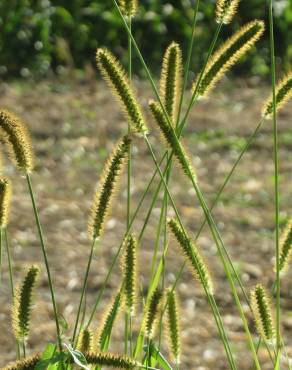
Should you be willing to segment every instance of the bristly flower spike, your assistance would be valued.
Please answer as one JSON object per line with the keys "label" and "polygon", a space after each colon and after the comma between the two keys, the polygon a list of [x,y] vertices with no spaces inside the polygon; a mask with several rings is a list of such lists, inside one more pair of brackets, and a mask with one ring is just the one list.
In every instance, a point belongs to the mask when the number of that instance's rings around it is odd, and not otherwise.
{"label": "bristly flower spike", "polygon": [[175,219],[170,219],[168,222],[168,226],[175,237],[181,250],[189,263],[190,263],[191,269],[195,277],[202,285],[207,290],[209,294],[213,295],[214,290],[212,280],[208,268],[199,251],[198,248],[190,238],[186,236],[182,229],[178,223]]}
{"label": "bristly flower spike", "polygon": [[119,291],[115,296],[114,300],[109,304],[108,308],[104,311],[104,316],[100,323],[96,334],[96,339],[93,341],[97,344],[97,348],[101,350],[104,344],[107,340],[108,333],[111,333],[113,325],[121,310],[122,304],[123,304],[121,291]]}
{"label": "bristly flower spike", "polygon": [[7,145],[10,156],[20,170],[24,171],[28,173],[32,171],[34,166],[33,163],[33,155],[31,143],[29,135],[26,127],[21,120],[11,113],[5,110],[0,110],[0,137],[5,143]]}
{"label": "bristly flower spike", "polygon": [[78,338],[76,349],[83,353],[87,353],[93,350],[93,335],[92,331],[88,328],[85,328],[81,330],[81,331]]}
{"label": "bristly flower spike", "polygon": [[265,28],[264,26],[264,22],[256,20],[245,25],[223,44],[219,49],[210,59],[202,76],[199,86],[197,87],[198,80],[195,81],[192,88],[193,92],[197,91],[197,95],[202,97],[207,95],[223,75],[249,50],[250,50],[263,33]]}
{"label": "bristly flower spike", "polygon": [[137,254],[138,244],[136,239],[131,233],[125,241],[124,250],[123,262],[122,266],[124,281],[124,293],[125,297],[126,307],[128,311],[131,315],[135,315],[135,309],[137,297]]}
{"label": "bristly flower spike", "polygon": [[270,305],[270,299],[266,290],[260,283],[251,291],[251,305],[257,329],[259,333],[264,339],[268,341],[273,340],[275,336],[275,332],[272,315],[272,311]]}
{"label": "bristly flower spike", "polygon": [[167,315],[166,319],[167,321],[167,332],[170,349],[170,351],[176,363],[178,364],[180,363],[181,343],[180,333],[179,318],[179,314],[178,309],[179,311],[177,296],[176,291],[169,289],[167,292],[167,307],[166,311]]}
{"label": "bristly flower spike", "polygon": [[104,169],[101,178],[100,183],[96,191],[94,198],[88,225],[89,234],[92,239],[96,239],[100,237],[109,211],[114,193],[117,187],[117,183],[120,177],[120,174],[124,167],[128,159],[130,140],[128,136],[124,136],[117,144]]}
{"label": "bristly flower spike", "polygon": [[170,119],[173,124],[175,124],[177,120],[178,106],[181,92],[182,78],[182,52],[180,47],[177,43],[173,42],[168,46],[164,55],[162,66],[161,76],[160,83],[160,93],[163,104]]}
{"label": "bristly flower spike", "polygon": [[190,161],[183,147],[180,142],[177,138],[173,127],[169,125],[161,108],[157,102],[152,100],[149,102],[149,106],[155,120],[158,125],[161,132],[169,147],[172,149],[177,160],[180,164],[183,170],[188,177],[192,179],[196,179],[195,171],[193,169]]}
{"label": "bristly flower spike", "polygon": [[134,17],[137,12],[138,6],[138,0],[119,0],[119,4],[121,8],[123,14],[130,18]]}
{"label": "bristly flower spike", "polygon": [[16,290],[13,304],[12,313],[12,321],[14,333],[16,338],[20,341],[25,341],[29,333],[30,321],[32,306],[33,292],[39,272],[38,266],[32,265],[28,270],[24,279],[20,287]]}
{"label": "bristly flower spike", "polygon": [[0,178],[0,228],[4,228],[6,227],[8,223],[10,206],[12,189],[11,181],[7,178]]}
{"label": "bristly flower spike", "polygon": [[36,354],[31,356],[30,356],[17,361],[12,363],[9,365],[5,367],[1,368],[1,370],[33,370],[37,364],[41,359],[41,355],[40,354]]}
{"label": "bristly flower spike", "polygon": [[282,233],[280,241],[280,262],[279,260],[280,267],[280,271],[284,272],[288,270],[289,262],[292,256],[292,219],[290,219],[290,220]]}
{"label": "bristly flower spike", "polygon": [[146,316],[145,328],[145,332],[148,338],[150,338],[150,339],[154,337],[156,328],[159,321],[160,316],[161,306],[163,295],[162,291],[158,288],[152,293],[152,294]]}
{"label": "bristly flower spike", "polygon": [[88,364],[91,365],[108,366],[113,368],[124,369],[132,369],[137,366],[139,366],[139,363],[133,359],[129,357],[122,355],[110,353],[100,352],[102,353],[85,353],[85,358]]}
{"label": "bristly flower spike", "polygon": [[132,90],[125,71],[118,60],[106,49],[98,49],[96,55],[97,65],[102,75],[120,102],[125,112],[130,125],[132,131],[140,134],[144,135],[148,132],[141,110],[139,106]]}
{"label": "bristly flower spike", "polygon": [[[292,96],[292,72],[291,72],[279,82],[276,88],[276,109],[277,111],[283,107],[288,101]],[[268,119],[272,118],[273,108],[273,98],[271,95],[264,105],[263,109],[262,110],[262,117]]]}
{"label": "bristly flower spike", "polygon": [[229,24],[232,20],[237,10],[238,6],[240,0],[217,0],[216,9],[216,22],[218,23]]}

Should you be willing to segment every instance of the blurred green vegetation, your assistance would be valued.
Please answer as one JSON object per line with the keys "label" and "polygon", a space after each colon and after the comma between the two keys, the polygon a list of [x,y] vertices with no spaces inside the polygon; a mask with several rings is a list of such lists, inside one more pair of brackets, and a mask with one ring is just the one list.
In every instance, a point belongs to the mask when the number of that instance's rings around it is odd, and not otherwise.
{"label": "blurred green vegetation", "polygon": [[[126,57],[124,52],[127,47],[127,36],[123,30],[121,22],[110,0],[0,0],[0,77],[11,77],[46,76],[51,70],[61,73],[69,68],[83,69],[88,63],[94,63],[95,50],[99,46],[108,46],[120,57]],[[194,0],[141,0],[139,12],[133,23],[133,31],[147,61],[154,69],[158,70],[162,53],[170,41],[175,40],[181,43],[185,51],[191,30],[190,25],[192,20],[194,5]],[[276,50],[280,67],[288,70],[292,57],[292,0],[278,0],[275,4],[275,16]],[[203,60],[216,27],[214,19],[215,0],[206,0],[201,2],[198,27],[192,67],[195,68]],[[239,11],[232,25],[225,27],[222,33],[223,40],[241,25],[255,18],[260,18],[267,21],[267,8],[265,0],[241,1]],[[253,74],[264,75],[268,72],[269,53],[268,48],[268,35],[266,31],[265,38],[260,43],[258,49],[241,62],[235,70],[237,74],[244,74],[248,71]],[[138,71],[140,67],[137,59],[133,61]]]}

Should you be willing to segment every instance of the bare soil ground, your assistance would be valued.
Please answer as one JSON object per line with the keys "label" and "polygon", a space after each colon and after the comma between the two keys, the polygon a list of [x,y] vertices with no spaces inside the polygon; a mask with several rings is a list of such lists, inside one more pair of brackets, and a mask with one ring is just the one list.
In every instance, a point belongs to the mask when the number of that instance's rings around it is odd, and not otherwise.
{"label": "bare soil ground", "polygon": [[[0,84],[1,106],[10,109],[25,119],[31,131],[37,160],[33,181],[48,246],[48,252],[59,309],[71,328],[75,317],[90,246],[87,234],[87,220],[94,190],[107,155],[120,135],[126,131],[126,122],[104,84],[93,82],[47,81],[33,84]],[[272,123],[267,121],[230,182],[214,212],[226,246],[235,263],[248,291],[259,281],[270,288],[273,282],[274,224],[273,189],[273,152]],[[228,84],[213,94],[211,99],[199,102],[192,111],[184,139],[196,167],[200,185],[210,203],[238,155],[245,141],[253,131],[259,119],[262,102],[269,94],[267,88],[238,81],[232,87]],[[181,300],[181,317],[183,348],[181,369],[228,369],[227,363],[208,304],[199,285],[186,269],[178,286],[178,293]],[[5,167],[4,173],[12,178],[14,191],[9,234],[17,283],[22,278],[25,265],[43,262],[25,181],[3,154]],[[216,297],[234,349],[239,370],[252,369],[252,364],[241,322],[209,231],[205,228],[198,241],[208,262],[215,281]],[[123,180],[90,274],[87,295],[88,313],[93,304],[125,229],[126,192]],[[285,222],[292,213],[292,129],[291,125],[292,109],[291,103],[279,115],[281,210],[281,222]],[[41,351],[45,344],[55,339],[55,327],[45,270],[43,266],[36,301],[36,309],[33,314],[31,335],[28,342],[29,352]],[[171,188],[183,219],[191,232],[196,233],[203,219],[198,203],[189,183],[179,168],[175,167],[171,182]],[[11,299],[6,254],[4,260],[0,299],[0,366],[14,359],[15,353],[10,318]],[[153,172],[153,164],[146,147],[141,139],[135,139],[133,165],[134,186],[131,203],[134,208]],[[157,204],[141,244],[140,264],[142,291],[146,294],[160,204]],[[292,357],[292,268],[282,283],[282,326],[288,354]],[[92,328],[97,331],[102,311],[114,295],[120,282],[120,268],[116,265]],[[171,284],[184,259],[178,254],[176,244],[171,241],[167,258],[166,286]],[[145,112],[151,92],[145,82],[135,81]],[[162,152],[160,136],[146,112],[152,130],[150,137],[159,158]],[[119,340],[123,334],[123,318],[115,327],[112,350],[122,350]],[[151,199],[149,195],[134,225],[134,232],[139,233]],[[260,356],[264,370],[272,368],[265,350],[260,348]],[[255,333],[252,317],[245,306],[251,329]],[[64,341],[68,343],[71,331],[64,332]],[[138,330],[139,320],[138,316],[134,321],[134,330]]]}

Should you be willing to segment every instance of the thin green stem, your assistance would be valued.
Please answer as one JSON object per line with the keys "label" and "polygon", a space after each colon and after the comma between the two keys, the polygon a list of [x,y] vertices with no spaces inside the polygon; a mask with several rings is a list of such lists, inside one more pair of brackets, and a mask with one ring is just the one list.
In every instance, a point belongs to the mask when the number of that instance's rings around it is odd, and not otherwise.
{"label": "thin green stem", "polygon": [[184,77],[181,95],[178,110],[177,121],[176,126],[178,126],[180,118],[182,108],[183,104],[184,96],[186,89],[188,80],[191,61],[192,56],[193,52],[193,48],[195,37],[195,32],[198,12],[200,0],[197,0],[196,5],[194,12],[192,24],[191,38],[189,43],[187,57],[186,65],[184,69]]}
{"label": "thin green stem", "polygon": [[72,340],[73,347],[74,346],[76,345],[77,338],[77,334],[79,319],[80,317],[83,300],[85,293],[87,285],[89,274],[90,269],[94,254],[96,249],[98,239],[94,238],[91,245],[90,253],[84,278],[83,283],[82,290],[80,298],[79,303],[77,314],[75,322]]}
{"label": "thin green stem", "polygon": [[[172,196],[168,188],[166,181],[162,172],[159,166],[155,155],[151,145],[146,135],[144,137],[145,141],[154,163],[156,167],[163,182],[163,184],[166,190],[179,223],[186,237],[187,237],[186,233],[179,214],[176,205]],[[230,348],[228,339],[227,338],[223,324],[218,321],[217,325],[222,339],[223,344],[227,346],[225,348],[229,363],[232,368],[236,368],[233,358],[233,354]],[[217,318],[219,313],[220,320],[221,322],[221,318],[218,310],[217,305],[213,296],[208,290],[205,286],[203,286],[210,305],[212,308],[215,320]],[[201,271],[199,269],[198,273],[201,275]]]}
{"label": "thin green stem", "polygon": [[[8,262],[9,274],[9,279],[10,283],[11,293],[12,303],[14,299],[14,286],[13,269],[13,265],[11,256],[10,252],[10,248],[8,236],[7,228],[6,226],[3,230],[4,234],[6,250]],[[20,347],[19,342],[16,338],[16,345],[17,359],[20,359]]]}
{"label": "thin green stem", "polygon": [[278,133],[277,121],[276,100],[276,74],[275,57],[274,36],[273,13],[273,0],[269,0],[269,20],[270,42],[271,70],[271,75],[273,102],[273,130],[274,152],[274,183],[275,205],[275,240],[276,270],[276,329],[277,351],[278,356],[281,348],[281,340],[280,323],[281,319],[280,284],[280,256],[279,237],[280,233],[279,222],[279,176]]}
{"label": "thin green stem", "polygon": [[33,208],[33,210],[38,231],[42,252],[46,269],[49,286],[51,297],[53,307],[55,323],[56,327],[58,345],[60,353],[64,352],[63,351],[62,346],[61,333],[58,318],[58,314],[53,285],[51,275],[49,264],[47,256],[46,248],[44,240],[43,233],[35,200],[34,192],[32,186],[31,178],[29,173],[26,173],[26,178],[28,186],[30,196]]}

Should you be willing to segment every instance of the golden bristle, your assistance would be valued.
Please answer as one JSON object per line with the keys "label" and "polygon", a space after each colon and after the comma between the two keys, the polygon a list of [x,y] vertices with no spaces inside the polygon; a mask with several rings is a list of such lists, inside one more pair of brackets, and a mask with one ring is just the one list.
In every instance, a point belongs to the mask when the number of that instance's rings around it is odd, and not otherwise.
{"label": "golden bristle", "polygon": [[194,82],[192,89],[199,96],[206,96],[211,90],[222,76],[249,50],[250,50],[263,33],[265,28],[263,21],[255,20],[245,25],[223,44],[215,54],[211,57],[201,78],[199,86],[197,86],[198,80]]}
{"label": "golden bristle", "polygon": [[89,234],[92,239],[95,239],[99,238],[103,230],[106,218],[108,215],[111,205],[113,196],[117,187],[117,183],[128,158],[130,140],[128,136],[124,136],[118,143],[112,153],[102,173],[101,180],[95,194],[88,225]]}
{"label": "golden bristle", "polygon": [[167,324],[167,335],[171,354],[177,364],[180,363],[181,343],[180,337],[179,316],[179,311],[177,295],[174,290],[169,289],[166,294],[167,300],[166,316]]}
{"label": "golden bristle", "polygon": [[137,298],[137,254],[138,244],[136,239],[131,233],[125,241],[124,246],[124,251],[122,267],[123,272],[124,284],[124,291],[126,307],[128,311],[132,316],[135,314],[135,310]]}
{"label": "golden bristle", "polygon": [[290,219],[290,220],[283,231],[281,236],[280,243],[280,256],[279,261],[280,267],[280,271],[285,272],[288,270],[289,262],[292,257],[292,219]]}
{"label": "golden bristle", "polygon": [[14,333],[16,338],[20,341],[25,341],[29,333],[30,321],[32,306],[33,292],[39,272],[38,266],[32,265],[28,270],[24,279],[20,287],[16,290],[12,310],[12,321]]}
{"label": "golden bristle", "polygon": [[265,288],[259,283],[251,292],[251,305],[257,329],[259,333],[264,339],[268,341],[274,339],[275,335],[275,332],[271,307],[270,298]]}
{"label": "golden bristle", "polygon": [[[276,87],[276,111],[279,111],[288,101],[292,96],[292,72],[291,72],[285,76],[278,84]],[[264,105],[263,109],[262,110],[262,117],[268,119],[272,118],[273,112],[273,96],[271,95]]]}
{"label": "golden bristle", "polygon": [[86,353],[92,351],[93,347],[93,334],[91,330],[87,328],[83,329],[82,329],[78,337],[78,339],[76,349],[83,353]]}
{"label": "golden bristle", "polygon": [[178,43],[172,42],[167,48],[163,58],[162,69],[161,73],[160,86],[160,93],[163,104],[170,119],[173,124],[175,124],[177,120],[178,107],[181,93],[182,77],[182,52]]}
{"label": "golden bristle", "polygon": [[7,226],[9,217],[10,206],[11,200],[12,188],[11,181],[7,178],[0,178],[0,228],[4,228]]}
{"label": "golden bristle", "polygon": [[179,224],[175,219],[170,219],[168,222],[169,227],[176,239],[180,248],[190,265],[192,271],[195,277],[209,293],[209,294],[213,295],[214,293],[213,283],[211,277],[208,267],[200,253],[198,248],[195,244],[183,231],[183,230]]}
{"label": "golden bristle", "polygon": [[123,14],[127,16],[128,17],[134,17],[137,12],[138,6],[138,0],[119,0],[119,4],[121,8]]}
{"label": "golden bristle", "polygon": [[114,94],[118,99],[122,106],[130,125],[132,133],[133,132],[139,133],[143,135],[148,132],[140,107],[135,97],[124,69],[116,58],[111,52],[106,49],[98,49],[96,55],[97,65],[102,75],[112,90]]}
{"label": "golden bristle", "polygon": [[238,6],[240,0],[218,0],[216,6],[216,22],[219,23],[229,24],[232,20],[237,10]]}
{"label": "golden bristle", "polygon": [[158,287],[152,294],[146,316],[145,327],[145,332],[148,338],[153,338],[155,334],[156,329],[159,322],[161,310],[163,294],[161,290]]}
{"label": "golden bristle", "polygon": [[33,155],[31,143],[29,135],[26,127],[22,121],[11,113],[5,110],[0,110],[0,137],[4,142],[7,145],[8,151],[12,159],[19,169],[26,172],[31,172],[34,166],[33,163]]}
{"label": "golden bristle", "polygon": [[98,365],[103,367],[107,367],[123,369],[132,369],[137,366],[139,366],[138,362],[136,360],[126,356],[112,353],[101,352],[103,353],[85,353],[85,358],[88,364],[91,365]]}
{"label": "golden bristle", "polygon": [[33,370],[37,364],[41,359],[41,354],[36,354],[31,356],[30,356],[17,361],[10,364],[0,369],[3,370]]}

